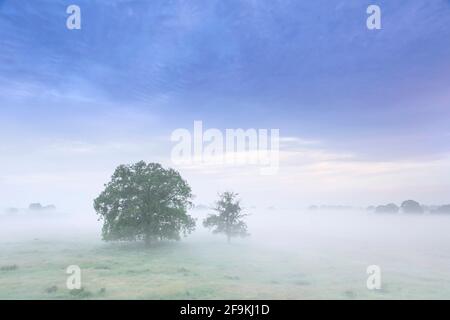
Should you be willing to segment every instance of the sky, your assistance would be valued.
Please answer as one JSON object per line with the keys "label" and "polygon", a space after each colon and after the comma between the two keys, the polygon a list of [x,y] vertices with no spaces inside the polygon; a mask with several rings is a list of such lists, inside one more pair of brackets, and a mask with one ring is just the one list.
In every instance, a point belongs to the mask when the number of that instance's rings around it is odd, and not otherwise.
{"label": "sky", "polygon": [[[197,203],[211,203],[218,192],[229,189],[239,192],[247,205],[296,208],[313,204],[336,204],[365,205],[395,202],[413,198],[423,203],[450,203],[450,0],[375,1],[353,0],[318,0],[314,1],[266,0],[170,0],[139,1],[127,0],[94,1],[0,0],[0,166],[0,207],[25,207],[31,202],[53,203],[63,210],[91,213],[93,199],[97,196],[117,165],[145,160],[175,167],[191,184]],[[194,120],[200,120],[206,128],[280,129],[280,171],[274,176],[262,176],[251,166],[209,168],[201,165],[187,168],[171,163],[171,133],[178,128],[192,129]],[[368,30],[366,8],[373,3],[381,7],[382,30]],[[66,8],[74,3],[81,8],[81,30],[68,30]]]}

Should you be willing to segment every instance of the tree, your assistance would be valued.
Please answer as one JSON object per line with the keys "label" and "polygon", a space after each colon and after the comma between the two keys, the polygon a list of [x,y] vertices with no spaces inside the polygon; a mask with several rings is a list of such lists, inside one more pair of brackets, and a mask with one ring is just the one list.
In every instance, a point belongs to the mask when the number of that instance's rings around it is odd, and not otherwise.
{"label": "tree", "polygon": [[104,222],[102,233],[103,239],[107,241],[118,240],[143,240],[148,244],[158,239],[179,240],[181,233],[185,236],[195,229],[195,220],[185,212],[192,206],[192,200],[191,188],[178,172],[172,169],[164,169],[160,164],[154,163],[147,164],[142,161],[131,165],[121,165],[117,167],[109,183],[105,184],[105,189],[94,201],[94,207],[97,213]]}
{"label": "tree", "polygon": [[56,210],[56,206],[54,205],[48,205],[44,206],[40,204],[42,203],[31,203],[28,209],[31,211],[49,211]]}
{"label": "tree", "polygon": [[375,210],[376,213],[397,213],[399,212],[399,208],[396,204],[392,203],[389,203],[391,204],[377,206]]}
{"label": "tree", "polygon": [[43,206],[39,203],[31,203],[29,206],[29,210],[36,211],[42,210],[43,208]]}
{"label": "tree", "polygon": [[402,203],[401,208],[404,213],[416,213],[420,214],[424,213],[424,211],[420,204],[417,202],[413,200],[407,200]]}
{"label": "tree", "polygon": [[436,209],[432,211],[432,213],[439,214],[450,214],[450,205],[444,205],[440,206]]}
{"label": "tree", "polygon": [[243,237],[248,236],[247,230],[247,226],[243,219],[247,215],[241,213],[242,209],[240,205],[240,200],[236,200],[238,194],[231,192],[225,192],[219,195],[219,199],[216,203],[214,210],[219,213],[210,215],[204,220],[203,225],[208,228],[213,228],[213,234],[224,233],[227,237],[227,241],[230,242],[232,237],[238,236]]}

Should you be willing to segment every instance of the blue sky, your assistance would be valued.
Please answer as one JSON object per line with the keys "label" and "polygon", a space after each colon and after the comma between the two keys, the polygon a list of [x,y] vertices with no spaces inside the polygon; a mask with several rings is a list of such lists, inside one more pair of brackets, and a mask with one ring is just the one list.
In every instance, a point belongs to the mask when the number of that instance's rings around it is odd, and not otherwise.
{"label": "blue sky", "polygon": [[[331,154],[352,154],[356,160],[375,167],[381,163],[417,163],[422,166],[427,161],[446,161],[450,145],[450,4],[448,0],[372,1],[319,0],[315,1],[261,0],[110,1],[22,1],[0,0],[0,131],[4,162],[10,166],[2,188],[11,189],[10,181],[15,181],[16,191],[24,188],[14,177],[25,172],[21,161],[32,160],[28,172],[44,176],[64,172],[83,172],[89,177],[117,163],[148,155],[137,151],[127,158],[124,151],[111,156],[90,155],[88,159],[63,158],[56,164],[39,154],[30,155],[25,152],[57,145],[87,145],[97,151],[106,146],[128,145],[134,140],[138,150],[151,141],[150,157],[163,161],[169,156],[170,143],[163,139],[179,127],[191,128],[194,120],[201,120],[210,128],[280,128],[282,136],[319,141],[321,151]],[[366,9],[369,4],[378,4],[382,11],[382,30],[371,31],[366,28]],[[66,9],[72,3],[81,7],[82,30],[66,29]],[[443,201],[443,194],[448,193],[448,184],[442,183],[432,188],[437,196],[426,196],[427,201]],[[435,175],[449,177],[445,164]],[[355,196],[350,192],[342,197],[350,203]],[[320,200],[321,188],[317,188],[317,195],[305,198]],[[201,185],[209,177],[196,175]],[[381,196],[365,199],[366,202],[381,200]],[[36,189],[29,188],[28,199],[36,193]],[[50,192],[38,195],[51,200]]]}

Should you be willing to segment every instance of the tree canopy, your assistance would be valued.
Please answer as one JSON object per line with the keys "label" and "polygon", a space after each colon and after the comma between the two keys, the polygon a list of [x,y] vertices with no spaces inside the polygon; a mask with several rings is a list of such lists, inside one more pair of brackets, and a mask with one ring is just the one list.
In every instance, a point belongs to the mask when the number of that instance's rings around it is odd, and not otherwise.
{"label": "tree canopy", "polygon": [[406,200],[401,204],[401,208],[404,213],[417,213],[421,214],[424,213],[424,209],[422,207],[419,203],[413,200]]}
{"label": "tree canopy", "polygon": [[181,234],[186,235],[195,229],[195,220],[187,214],[187,209],[192,206],[192,197],[191,188],[178,172],[172,169],[164,169],[160,164],[154,163],[147,164],[142,161],[131,165],[121,165],[117,167],[109,183],[105,184],[105,189],[94,201],[94,207],[97,213],[104,222],[102,233],[103,239],[108,241],[115,240],[144,240],[149,243],[155,240],[179,240]]}
{"label": "tree canopy", "polygon": [[399,208],[396,204],[392,203],[389,203],[391,204],[377,206],[375,209],[375,212],[378,213],[397,213],[399,212]]}

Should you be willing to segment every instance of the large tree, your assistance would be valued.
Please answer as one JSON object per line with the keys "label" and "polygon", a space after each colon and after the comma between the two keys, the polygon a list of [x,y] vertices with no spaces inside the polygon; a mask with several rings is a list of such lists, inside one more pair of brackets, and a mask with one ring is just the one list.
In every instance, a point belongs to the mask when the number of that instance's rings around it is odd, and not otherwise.
{"label": "large tree", "polygon": [[178,172],[172,169],[164,169],[160,164],[154,163],[147,164],[142,161],[131,165],[120,165],[115,171],[110,182],[105,185],[105,189],[94,202],[94,207],[97,213],[104,222],[102,231],[103,239],[107,241],[116,240],[144,240],[148,244],[153,241],[166,239],[179,240],[181,234],[186,235],[195,229],[195,220],[187,214],[187,209],[192,206],[192,197],[191,188]]}
{"label": "large tree", "polygon": [[237,200],[238,194],[231,192],[225,192],[219,195],[219,199],[216,203],[214,210],[219,213],[210,215],[204,220],[203,225],[208,228],[213,228],[213,233],[221,233],[226,235],[229,243],[232,237],[240,236],[241,237],[248,236],[247,226],[243,219],[246,215],[242,213],[242,209],[240,205],[240,200]]}

